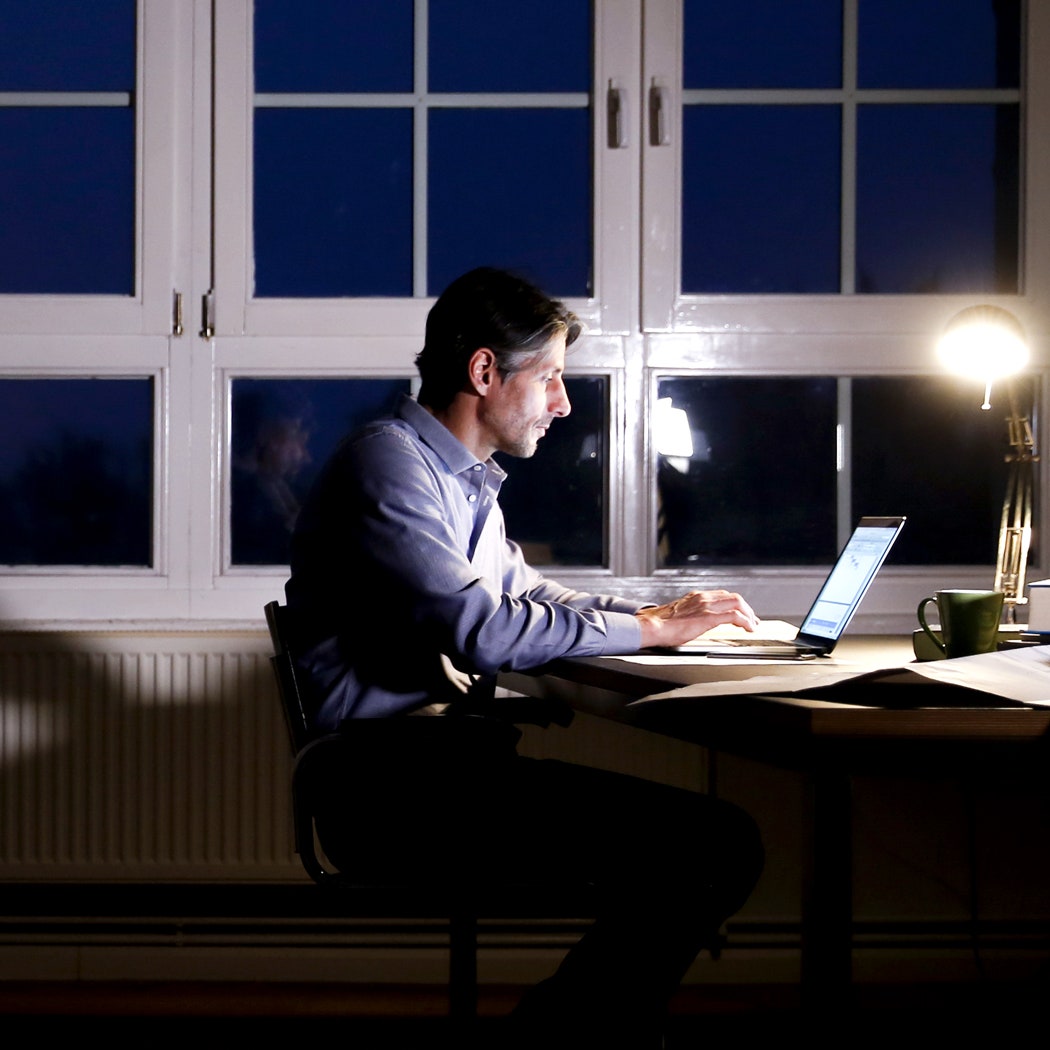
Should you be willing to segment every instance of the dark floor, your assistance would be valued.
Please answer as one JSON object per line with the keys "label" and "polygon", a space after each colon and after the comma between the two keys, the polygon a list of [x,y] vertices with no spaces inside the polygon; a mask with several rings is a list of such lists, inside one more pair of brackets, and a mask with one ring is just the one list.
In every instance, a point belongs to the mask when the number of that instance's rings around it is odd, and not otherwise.
{"label": "dark floor", "polygon": [[[499,1049],[505,1016],[517,999],[518,989],[485,989],[480,1002],[475,1040],[451,1029],[440,989],[258,983],[198,984],[187,982],[153,984],[82,982],[47,984],[0,982],[0,1018],[10,1031],[28,1029],[35,1040],[109,1039],[120,1045],[178,1045],[186,1050],[215,1046],[244,1045],[246,1040],[313,1047],[332,1042],[351,1050],[425,1050],[445,1047]],[[1031,1023],[1043,1021],[1048,990],[990,986],[962,987],[933,984],[904,989],[858,988],[850,1005],[838,998],[805,1011],[799,1008],[797,990],[783,986],[689,990],[677,997],[664,1036],[664,1050],[697,1050],[724,1036],[743,1043],[805,1040],[807,1050],[817,1046],[905,1050],[900,1044],[954,1040],[968,1046],[980,1039],[1026,1038]]]}

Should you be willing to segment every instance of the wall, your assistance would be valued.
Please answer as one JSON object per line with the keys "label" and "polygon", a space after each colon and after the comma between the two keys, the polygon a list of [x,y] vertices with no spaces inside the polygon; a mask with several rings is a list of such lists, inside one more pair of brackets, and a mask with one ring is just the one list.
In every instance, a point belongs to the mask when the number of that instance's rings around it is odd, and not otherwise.
{"label": "wall", "polygon": [[[292,850],[287,790],[291,759],[268,660],[269,640],[261,628],[172,631],[13,631],[0,635],[0,880],[300,882],[305,878]],[[855,780],[855,913],[862,926],[857,971],[874,975],[972,976],[983,967],[1010,976],[1050,962],[1050,792],[1042,775],[984,774],[978,768],[967,785],[920,776]],[[717,966],[706,961],[701,979],[792,980],[797,976],[801,852],[807,796],[800,776],[581,715],[569,729],[528,730],[523,746],[528,753],[573,759],[687,786],[713,789],[751,810],[762,827],[769,859],[761,884],[730,930],[730,950]],[[235,976],[287,969],[281,953],[273,954],[273,930],[245,929],[236,965],[155,941],[148,965],[140,942],[110,948],[101,972]],[[349,980],[376,973],[377,962],[399,969],[408,950],[422,975],[435,978],[434,950],[413,937],[392,935],[369,951],[367,932],[356,928],[339,935],[359,952],[339,956]],[[29,945],[42,972],[53,966],[90,974],[82,944],[48,952],[23,932],[13,948],[0,949],[0,978],[24,975]],[[332,975],[331,949],[316,941],[333,933],[314,929],[295,942]],[[510,935],[491,947],[490,963],[504,974],[524,944]],[[558,937],[545,936],[540,955],[558,957]]]}

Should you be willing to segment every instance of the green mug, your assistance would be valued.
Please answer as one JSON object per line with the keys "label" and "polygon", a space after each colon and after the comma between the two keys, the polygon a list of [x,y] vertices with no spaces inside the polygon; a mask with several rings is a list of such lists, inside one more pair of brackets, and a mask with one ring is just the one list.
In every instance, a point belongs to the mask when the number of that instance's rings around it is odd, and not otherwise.
{"label": "green mug", "polygon": [[[1004,596],[1002,592],[985,590],[947,589],[925,598],[918,605],[917,614],[920,627],[948,659],[996,651]],[[936,602],[940,620],[942,640],[931,629],[926,620],[926,608],[930,602]]]}

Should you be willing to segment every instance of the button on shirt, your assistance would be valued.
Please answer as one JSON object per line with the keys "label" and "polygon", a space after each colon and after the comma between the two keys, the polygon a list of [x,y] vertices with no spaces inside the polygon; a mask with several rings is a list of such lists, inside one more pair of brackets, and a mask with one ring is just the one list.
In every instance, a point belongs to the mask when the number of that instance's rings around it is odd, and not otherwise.
{"label": "button on shirt", "polygon": [[422,406],[405,396],[395,416],[369,425],[345,441],[323,470],[301,513],[292,541],[291,575],[285,594],[304,638],[300,663],[318,729],[334,729],[343,719],[402,713],[462,697],[464,674],[476,689],[489,689],[498,670],[534,668],[558,657],[629,653],[638,650],[642,634],[634,615],[644,603],[574,591],[546,578],[526,563],[518,546],[507,538],[498,496],[506,472],[493,460],[482,463]]}

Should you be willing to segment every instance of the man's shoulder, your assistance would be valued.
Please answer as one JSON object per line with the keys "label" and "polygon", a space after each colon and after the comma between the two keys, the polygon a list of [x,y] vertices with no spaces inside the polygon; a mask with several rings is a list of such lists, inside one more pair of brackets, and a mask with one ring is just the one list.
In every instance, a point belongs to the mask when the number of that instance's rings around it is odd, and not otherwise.
{"label": "man's shoulder", "polygon": [[419,433],[406,421],[397,417],[383,417],[366,423],[348,436],[344,443],[344,448],[367,451],[371,449],[398,448],[410,449],[417,448],[422,444]]}

